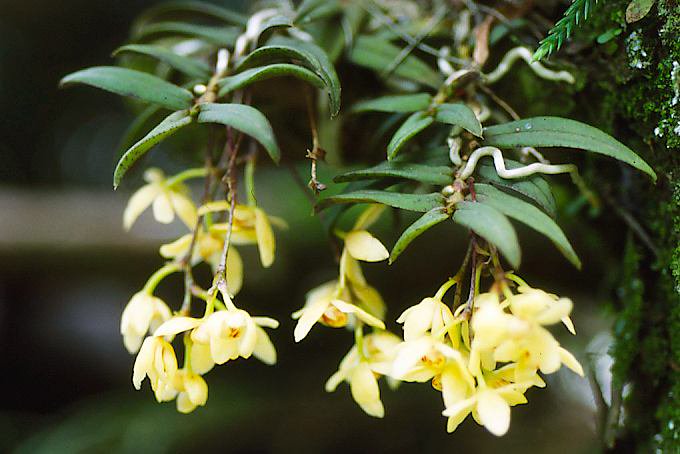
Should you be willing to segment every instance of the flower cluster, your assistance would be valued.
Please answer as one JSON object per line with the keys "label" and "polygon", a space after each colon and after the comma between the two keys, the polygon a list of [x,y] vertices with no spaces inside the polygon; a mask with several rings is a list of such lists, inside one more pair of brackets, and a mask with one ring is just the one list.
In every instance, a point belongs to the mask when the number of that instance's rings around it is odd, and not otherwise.
{"label": "flower cluster", "polygon": [[469,414],[494,435],[500,436],[508,431],[510,420],[510,407],[527,402],[525,394],[530,387],[544,387],[545,383],[540,375],[556,372],[563,364],[583,377],[583,369],[573,355],[563,348],[545,327],[562,322],[571,333],[576,334],[569,315],[572,308],[571,301],[528,286],[522,281],[513,294],[507,285],[501,294],[495,291],[477,295],[471,304],[461,304],[454,313],[442,300],[448,284],[433,297],[429,297],[404,311],[397,321],[403,325],[403,341],[384,331],[366,336],[361,344],[355,345],[340,365],[340,370],[329,379],[325,389],[332,391],[342,379],[348,381],[355,401],[370,415],[382,417],[384,413],[375,376],[385,375],[395,381],[428,382],[441,393],[445,408],[442,414],[448,418],[447,430],[452,433]]}
{"label": "flower cluster", "polygon": [[[267,317],[254,317],[244,310],[236,307],[232,300],[243,284],[243,264],[239,254],[232,244],[257,244],[263,266],[268,267],[274,262],[275,242],[272,224],[286,226],[283,221],[269,216],[257,206],[235,204],[232,210],[229,202],[212,202],[198,208],[192,203],[188,189],[182,182],[188,178],[203,176],[206,172],[189,170],[167,180],[159,169],[149,169],[144,176],[149,183],[132,196],[124,215],[124,226],[129,229],[146,207],[152,206],[156,221],[170,223],[176,214],[192,231],[159,249],[160,255],[171,261],[151,276],[143,289],[134,295],[124,310],[121,319],[121,331],[125,346],[130,353],[137,353],[132,380],[136,389],[141,389],[142,383],[147,376],[158,403],[175,400],[179,412],[188,413],[205,404],[208,396],[208,386],[203,376],[215,366],[240,358],[254,356],[270,366],[276,362],[276,350],[264,328],[278,328],[278,321]],[[169,274],[184,271],[191,282],[181,309],[174,313],[164,301],[153,295],[155,288]],[[193,283],[191,269],[202,263],[208,264],[216,274],[223,271],[226,291],[222,291],[216,283],[207,291]],[[205,302],[205,312],[201,318],[190,317],[190,303],[194,296]],[[172,342],[177,335],[182,335],[184,346],[183,365],[180,369]],[[229,210],[230,222],[212,217]]]}

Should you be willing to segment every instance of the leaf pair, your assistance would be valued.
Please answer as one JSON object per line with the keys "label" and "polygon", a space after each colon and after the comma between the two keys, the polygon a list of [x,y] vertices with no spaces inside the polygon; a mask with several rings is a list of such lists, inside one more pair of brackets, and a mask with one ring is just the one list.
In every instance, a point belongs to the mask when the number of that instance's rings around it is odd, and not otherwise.
{"label": "leaf pair", "polygon": [[280,159],[280,153],[271,125],[265,116],[258,110],[250,106],[239,104],[227,104],[206,103],[198,105],[198,114],[194,117],[189,110],[184,110],[173,113],[164,120],[126,152],[119,161],[114,172],[114,188],[118,187],[123,177],[132,165],[151,148],[180,129],[194,122],[201,123],[215,123],[231,127],[252,137],[262,144],[274,161],[278,163]]}

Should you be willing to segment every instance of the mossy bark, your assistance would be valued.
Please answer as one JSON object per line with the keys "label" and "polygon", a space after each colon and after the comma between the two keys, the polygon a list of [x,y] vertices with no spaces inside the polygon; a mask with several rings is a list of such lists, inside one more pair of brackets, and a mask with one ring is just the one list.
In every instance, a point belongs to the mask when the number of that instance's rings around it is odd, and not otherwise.
{"label": "mossy bark", "polygon": [[[609,448],[617,452],[680,452],[680,165],[680,10],[678,0],[659,0],[647,16],[638,22],[626,24],[625,11],[630,0],[611,0],[600,4],[578,39],[592,42],[591,53],[577,63],[587,71],[590,105],[582,106],[599,126],[635,147],[654,168],[660,177],[655,185],[633,174],[624,174],[614,193],[614,201],[637,221],[648,234],[632,236],[623,254],[617,306],[617,319],[614,329],[615,343],[611,351],[615,361],[613,368],[613,389],[618,392],[625,388],[621,425],[609,418]],[[594,44],[599,37],[611,31],[616,38],[605,43]]]}

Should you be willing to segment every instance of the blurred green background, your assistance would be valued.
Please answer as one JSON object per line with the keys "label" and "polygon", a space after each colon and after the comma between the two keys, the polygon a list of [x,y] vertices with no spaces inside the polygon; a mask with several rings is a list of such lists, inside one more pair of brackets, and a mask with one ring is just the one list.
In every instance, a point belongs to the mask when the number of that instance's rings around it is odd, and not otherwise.
{"label": "blurred green background", "polygon": [[[147,387],[136,393],[130,381],[133,358],[124,350],[118,330],[120,313],[129,298],[163,262],[156,252],[161,243],[182,233],[180,226],[159,228],[146,213],[129,234],[122,231],[122,211],[129,195],[140,183],[139,173],[114,194],[110,186],[118,141],[134,116],[118,97],[89,89],[58,91],[57,82],[65,74],[85,66],[110,63],[109,53],[126,39],[134,17],[154,1],[5,0],[0,6],[0,342],[4,386],[0,406],[0,452],[188,452],[201,449],[210,452],[495,452],[579,453],[597,451],[596,410],[590,383],[565,370],[547,377],[548,389],[528,391],[530,404],[513,408],[510,433],[499,440],[469,420],[453,434],[446,434],[440,395],[427,384],[404,384],[397,392],[381,389],[387,413],[383,421],[369,418],[354,404],[345,385],[330,395],[322,387],[352,343],[351,333],[318,327],[300,345],[293,344],[290,313],[302,306],[305,292],[335,275],[336,267],[319,221],[310,216],[311,205],[286,169],[263,168],[258,177],[258,197],[267,210],[288,220],[291,229],[278,235],[278,255],[273,269],[261,270],[254,248],[241,248],[246,261],[246,281],[239,303],[255,315],[272,315],[283,323],[272,335],[279,353],[279,364],[270,368],[254,360],[240,360],[215,369],[206,377],[210,387],[208,405],[189,416],[176,414],[173,403],[157,404]],[[605,246],[577,224],[566,229],[586,265],[582,272],[574,271],[547,242],[521,230],[526,255],[522,275],[533,284],[574,299],[577,338],[559,338],[607,388],[607,317],[604,308],[608,261],[621,243],[607,221],[600,219],[600,230],[610,237]],[[435,291],[461,260],[465,232],[442,225],[422,239],[394,265],[366,265],[368,277],[386,298],[391,329],[402,310]],[[170,172],[191,161],[180,139],[156,150],[150,161]],[[179,305],[180,279],[165,282],[158,291],[170,305]],[[301,109],[273,120],[275,131],[296,130],[296,118],[305,119]],[[397,238],[388,218],[377,232],[387,245]],[[305,136],[299,146],[292,141],[283,149],[285,156],[304,156]],[[323,167],[322,177],[328,180],[329,168]],[[341,69],[350,78],[353,70]]]}

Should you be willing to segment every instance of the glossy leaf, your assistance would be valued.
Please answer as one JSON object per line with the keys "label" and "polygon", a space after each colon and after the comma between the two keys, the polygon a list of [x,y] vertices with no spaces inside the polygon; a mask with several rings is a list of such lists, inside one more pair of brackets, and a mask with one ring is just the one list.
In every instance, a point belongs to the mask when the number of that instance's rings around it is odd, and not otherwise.
{"label": "glossy leaf", "polygon": [[344,182],[369,179],[392,178],[402,178],[429,184],[442,185],[450,184],[453,180],[451,167],[442,166],[433,166],[403,162],[388,161],[369,168],[356,170],[344,173],[333,178],[335,182]]}
{"label": "glossy leaf", "polygon": [[[535,174],[524,178],[512,179],[505,179],[498,175],[494,166],[491,157],[486,157],[481,159],[476,168],[476,172],[482,181],[486,181],[497,187],[518,193],[535,203],[552,217],[556,217],[556,203],[548,182],[542,174]],[[509,159],[505,159],[505,165],[507,169],[515,169],[523,166],[523,164]]]}
{"label": "glossy leaf", "polygon": [[116,56],[122,53],[132,53],[144,55],[152,57],[189,76],[201,79],[207,79],[211,73],[209,65],[203,62],[187,57],[179,55],[161,46],[136,44],[119,47],[112,55]]}
{"label": "glossy leaf", "polygon": [[379,203],[393,207],[418,212],[426,212],[438,207],[443,207],[444,203],[444,199],[442,195],[438,193],[422,194],[405,194],[380,190],[360,190],[329,197],[324,199],[318,203],[316,209],[319,211],[333,204],[352,203]]}
{"label": "glossy leaf", "polygon": [[474,112],[467,106],[461,103],[451,104],[446,103],[437,106],[435,116],[436,121],[443,123],[459,126],[478,137],[482,137],[482,126]]}
{"label": "glossy leaf", "polygon": [[548,216],[539,209],[533,205],[520,199],[507,194],[497,189],[490,185],[482,184],[476,184],[475,187],[478,202],[491,206],[507,216],[521,222],[549,238],[568,260],[575,266],[580,269],[581,263],[572,246],[558,225]]}
{"label": "glossy leaf", "polygon": [[337,74],[334,67],[322,49],[312,43],[308,43],[289,38],[276,36],[268,44],[255,50],[245,57],[238,65],[236,69],[237,73],[247,69],[273,63],[287,62],[291,61],[298,62],[315,72],[324,82],[328,88],[331,107],[331,115],[335,116],[339,112],[341,88]]}
{"label": "glossy leaf", "polygon": [[188,110],[183,110],[170,115],[159,124],[144,137],[126,151],[119,161],[114,172],[114,180],[113,182],[114,188],[118,187],[122,179],[131,166],[148,151],[155,145],[176,132],[180,129],[192,123],[193,119]]}
{"label": "glossy leaf", "polygon": [[456,209],[453,215],[453,221],[470,229],[475,233],[497,247],[513,268],[518,269],[521,261],[521,252],[518,239],[515,230],[506,216],[491,206],[477,202],[468,201],[464,201],[456,204]]}
{"label": "glossy leaf", "polygon": [[318,88],[324,88],[324,81],[311,71],[303,67],[296,65],[279,63],[247,70],[232,76],[226,77],[219,81],[220,90],[218,95],[221,97],[232,91],[242,88],[256,82],[276,77],[291,76],[309,83]]}
{"label": "glossy leaf", "polygon": [[195,1],[170,1],[161,4],[147,10],[140,18],[142,22],[147,22],[156,18],[170,15],[175,16],[186,16],[187,14],[193,14],[222,21],[227,23],[244,26],[247,24],[248,17],[236,12],[211,3]]}
{"label": "glossy leaf", "polygon": [[656,180],[656,175],[649,165],[632,150],[612,137],[598,129],[577,121],[556,117],[536,117],[484,128],[484,145],[496,146],[501,148],[526,146],[539,147],[561,147],[581,149],[613,157],[634,167],[646,173]]}
{"label": "glossy leaf", "polygon": [[241,32],[238,27],[219,27],[193,24],[182,22],[159,22],[145,25],[138,31],[135,37],[136,40],[148,40],[170,35],[200,39],[209,43],[219,46],[232,46]]}
{"label": "glossy leaf", "polygon": [[416,112],[407,118],[407,119],[394,134],[389,143],[387,149],[387,155],[389,160],[393,159],[404,145],[417,134],[421,132],[433,123],[434,119],[425,112]]}
{"label": "glossy leaf", "polygon": [[206,103],[200,105],[197,119],[199,123],[216,123],[231,127],[245,134],[250,136],[262,144],[274,162],[278,163],[280,159],[280,151],[276,142],[273,130],[267,118],[258,110],[250,106],[241,104],[226,104]]}
{"label": "glossy leaf", "polygon": [[397,241],[390,254],[389,262],[391,265],[406,248],[407,248],[410,243],[423,233],[432,227],[450,218],[452,216],[447,213],[444,208],[436,208],[427,212],[412,224],[405,230]]}
{"label": "glossy leaf", "polygon": [[[350,60],[355,64],[366,67],[380,73],[392,65],[400,56],[402,49],[383,38],[365,35],[357,37],[350,55]],[[443,81],[438,73],[414,55],[409,55],[394,69],[393,74],[400,77],[418,82],[436,89],[438,89]]]}
{"label": "glossy leaf", "polygon": [[60,86],[65,87],[77,84],[83,84],[92,86],[124,96],[134,97],[144,101],[160,105],[172,110],[188,109],[193,103],[193,96],[188,90],[181,88],[151,74],[125,68],[113,67],[92,67],[68,75],[61,80]]}
{"label": "glossy leaf", "polygon": [[431,95],[426,93],[388,96],[363,101],[356,103],[352,108],[352,112],[358,113],[371,111],[384,112],[409,113],[426,110],[428,109],[432,101]]}

